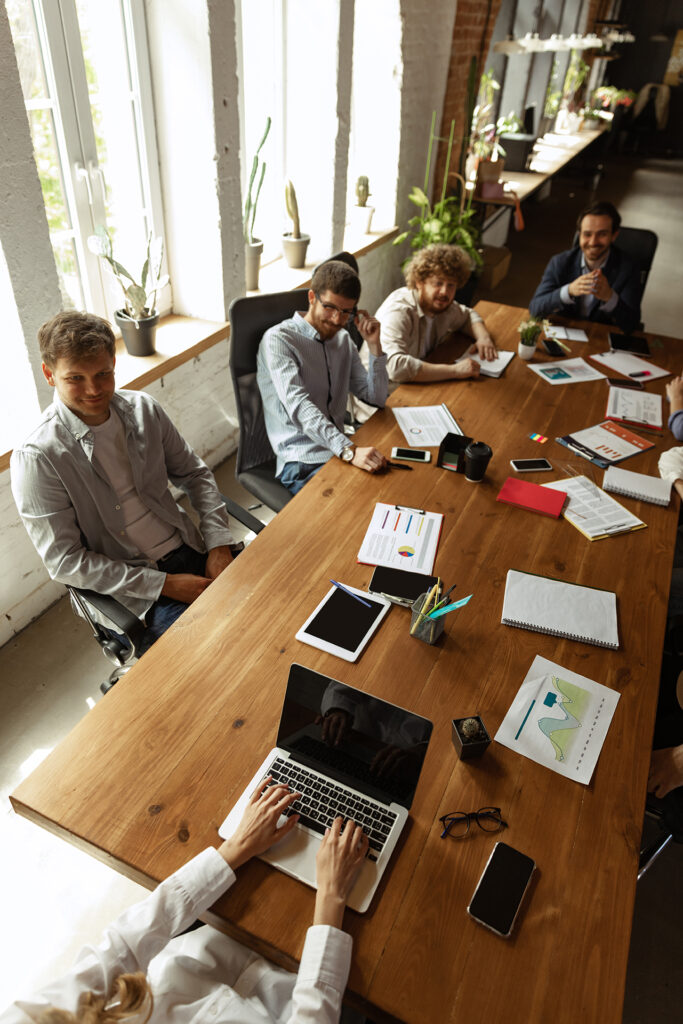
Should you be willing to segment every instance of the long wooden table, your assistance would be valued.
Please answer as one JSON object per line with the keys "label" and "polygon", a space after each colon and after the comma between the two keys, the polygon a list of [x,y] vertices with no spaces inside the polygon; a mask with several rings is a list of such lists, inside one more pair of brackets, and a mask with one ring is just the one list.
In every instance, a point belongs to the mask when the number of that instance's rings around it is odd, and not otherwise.
{"label": "long wooden table", "polygon": [[[502,379],[405,386],[392,395],[389,405],[447,402],[464,432],[489,443],[495,453],[481,485],[430,465],[373,477],[333,459],[11,796],[14,809],[150,887],[217,838],[217,828],[274,740],[289,664],[295,660],[432,718],[435,728],[408,824],[369,913],[345,915],[355,946],[347,998],[380,1021],[620,1021],[677,512],[677,495],[668,508],[622,499],[648,524],[646,530],[591,543],[569,524],[495,502],[512,457],[548,456],[558,472],[528,479],[556,479],[566,464],[590,473],[592,466],[551,441],[540,446],[528,438],[533,430],[552,438],[601,420],[608,399],[605,381],[551,387],[515,357]],[[448,585],[457,581],[459,594],[475,594],[467,607],[447,619],[445,635],[435,648],[408,637],[409,612],[395,607],[357,664],[351,665],[296,642],[295,632],[335,579],[366,588],[373,570],[355,560],[376,500],[413,505],[446,515],[435,568]],[[494,734],[536,653],[620,691],[621,697],[590,785],[576,784],[495,743],[477,762],[458,761],[451,743],[451,718],[478,711]],[[617,591],[621,649],[617,652],[500,625],[503,591],[510,566]],[[313,909],[313,891],[256,860],[241,870],[238,882],[206,919],[281,964],[294,968]],[[513,939],[504,941],[468,918],[466,907],[496,838],[476,829],[463,841],[440,839],[439,815],[499,805],[508,824],[504,840],[536,859],[539,871]],[[478,307],[500,347],[515,348],[523,310],[481,302]],[[356,440],[388,449],[404,440],[389,408],[365,424]],[[628,469],[655,474],[658,453],[672,443],[669,435],[626,463]],[[605,327],[590,325],[590,344],[571,343],[573,356],[606,349]],[[674,345],[665,340],[653,353],[656,362],[679,372]]]}

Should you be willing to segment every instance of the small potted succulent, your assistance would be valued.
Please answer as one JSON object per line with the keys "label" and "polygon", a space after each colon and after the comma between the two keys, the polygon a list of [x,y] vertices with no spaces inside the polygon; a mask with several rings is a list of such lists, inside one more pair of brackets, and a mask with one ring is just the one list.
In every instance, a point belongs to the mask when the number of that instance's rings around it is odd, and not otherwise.
{"label": "small potted succulent", "polygon": [[480,715],[473,715],[463,718],[452,720],[452,742],[461,760],[467,759],[479,756],[486,750],[491,741]]}
{"label": "small potted succulent", "polygon": [[362,175],[357,178],[355,190],[357,203],[351,210],[350,223],[352,230],[360,234],[366,234],[370,232],[371,224],[375,208],[366,203],[371,194],[369,187],[369,180],[367,176]]}
{"label": "small potted succulent", "polygon": [[518,347],[518,354],[520,358],[526,361],[531,360],[534,356],[539,338],[543,328],[543,321],[536,317],[531,317],[526,321],[521,322],[518,328],[518,332],[520,336]]}
{"label": "small potted succulent", "polygon": [[304,268],[307,248],[310,241],[310,235],[300,233],[300,227],[298,205],[295,189],[292,182],[288,179],[285,189],[285,197],[287,213],[292,221],[292,231],[284,234],[282,239],[283,251],[289,268]]}
{"label": "small potted succulent", "polygon": [[163,257],[163,239],[149,234],[145,258],[138,283],[131,273],[114,258],[112,237],[104,226],[98,226],[96,233],[88,238],[88,248],[103,260],[122,288],[125,299],[124,307],[115,311],[114,318],[120,330],[128,352],[134,356],[146,356],[155,353],[155,333],[159,317],[156,307],[157,292],[169,282],[168,274],[161,276],[161,268]]}
{"label": "small potted succulent", "polygon": [[[252,165],[245,203],[243,221],[243,231],[245,246],[245,267],[246,287],[247,291],[258,290],[258,285],[261,255],[263,250],[262,240],[254,236],[254,225],[258,200],[263,182],[267,165],[265,161],[259,161],[259,155],[269,133],[271,125],[271,118],[267,117],[265,130],[255,154]],[[257,175],[259,174],[255,195],[252,200],[252,192]]]}

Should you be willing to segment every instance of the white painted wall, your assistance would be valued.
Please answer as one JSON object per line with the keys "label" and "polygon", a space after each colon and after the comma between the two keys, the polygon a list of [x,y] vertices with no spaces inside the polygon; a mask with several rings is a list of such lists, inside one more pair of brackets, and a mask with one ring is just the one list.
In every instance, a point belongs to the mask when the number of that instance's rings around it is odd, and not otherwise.
{"label": "white painted wall", "polygon": [[[238,202],[239,158],[233,0],[146,0],[169,260],[174,290],[174,311],[209,319],[224,320],[231,297],[244,293],[240,206]],[[4,6],[0,3],[0,94],[6,143],[0,156],[0,213],[12,218],[15,198],[21,213],[21,230],[13,237],[1,220],[3,248],[16,292],[21,298],[20,320],[35,368],[37,327],[60,306],[57,283],[23,106],[17,96],[18,80]],[[396,193],[399,225],[411,214],[406,198],[413,184],[422,182],[431,110],[441,110],[447,75],[455,4],[448,0],[415,3],[404,0],[401,5],[402,58],[393,71],[399,84],[401,127]],[[236,449],[237,421],[229,379],[227,343],[220,343],[148,387],[200,455],[213,467]],[[6,471],[0,475],[0,645],[6,642],[59,597],[63,589],[50,581],[17,516]],[[360,258],[364,305],[374,311],[389,291],[402,284],[399,250],[387,244]],[[14,92],[13,108],[5,98]],[[338,156],[330,153],[331,167]]]}

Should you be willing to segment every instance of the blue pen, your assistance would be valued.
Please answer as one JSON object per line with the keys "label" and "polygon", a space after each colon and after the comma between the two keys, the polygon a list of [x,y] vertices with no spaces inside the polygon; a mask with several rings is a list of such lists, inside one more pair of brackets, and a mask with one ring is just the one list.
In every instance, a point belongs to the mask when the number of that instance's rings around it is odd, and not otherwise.
{"label": "blue pen", "polygon": [[372,608],[372,604],[359,596],[345,586],[334,579],[330,579],[330,581],[333,585],[341,590],[345,593],[358,601],[362,604],[369,608]]}

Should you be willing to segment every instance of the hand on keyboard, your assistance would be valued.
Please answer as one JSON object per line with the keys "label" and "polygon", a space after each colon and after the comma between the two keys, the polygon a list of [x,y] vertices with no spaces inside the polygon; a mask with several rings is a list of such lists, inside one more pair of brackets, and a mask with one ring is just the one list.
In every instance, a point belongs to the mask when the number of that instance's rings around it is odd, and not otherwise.
{"label": "hand on keyboard", "polygon": [[259,785],[250,798],[239,825],[231,838],[223,843],[218,850],[234,871],[252,857],[264,852],[290,832],[297,825],[298,817],[296,813],[286,818],[284,826],[279,825],[282,814],[302,795],[283,783],[273,784],[270,775]]}

